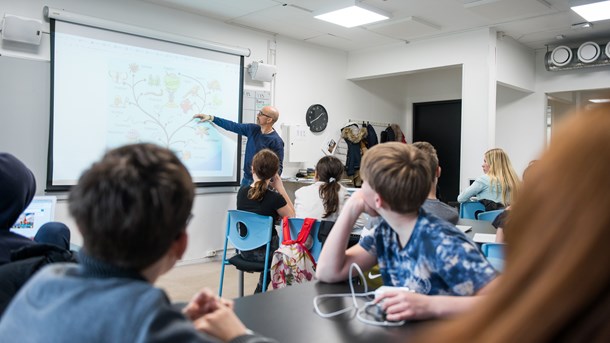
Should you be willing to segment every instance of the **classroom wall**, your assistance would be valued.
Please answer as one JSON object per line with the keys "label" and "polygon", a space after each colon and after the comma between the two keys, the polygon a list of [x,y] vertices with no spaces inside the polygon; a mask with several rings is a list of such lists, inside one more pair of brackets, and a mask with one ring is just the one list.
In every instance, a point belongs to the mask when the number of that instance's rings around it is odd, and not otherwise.
{"label": "classroom wall", "polygon": [[497,51],[496,55],[497,61],[497,82],[509,87],[526,91],[533,91],[535,86],[535,51],[526,47],[508,36],[500,36],[497,41]]}
{"label": "classroom wall", "polygon": [[[403,44],[396,44],[384,47],[353,52],[349,53],[347,77],[356,80],[412,73],[450,66],[462,66],[461,87],[462,111],[462,135],[460,180],[462,188],[468,185],[467,178],[480,173],[479,158],[487,149],[495,145],[496,87],[496,35],[495,30],[481,29],[472,31]],[[429,98],[434,98],[433,91]]]}
{"label": "classroom wall", "polygon": [[[545,147],[545,103],[546,99],[544,94],[521,91],[498,84],[497,100],[496,147],[504,149],[510,158],[516,172],[520,176],[531,160],[539,158]],[[484,156],[480,156],[481,165]]]}

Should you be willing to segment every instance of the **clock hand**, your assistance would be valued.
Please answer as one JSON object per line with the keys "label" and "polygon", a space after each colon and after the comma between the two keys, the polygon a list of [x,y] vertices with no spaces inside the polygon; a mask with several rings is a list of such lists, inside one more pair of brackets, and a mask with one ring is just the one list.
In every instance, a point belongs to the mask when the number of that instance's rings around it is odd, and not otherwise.
{"label": "clock hand", "polygon": [[321,114],[317,117],[316,118],[311,120],[310,122],[313,122],[317,120],[321,117],[322,117],[324,113]]}

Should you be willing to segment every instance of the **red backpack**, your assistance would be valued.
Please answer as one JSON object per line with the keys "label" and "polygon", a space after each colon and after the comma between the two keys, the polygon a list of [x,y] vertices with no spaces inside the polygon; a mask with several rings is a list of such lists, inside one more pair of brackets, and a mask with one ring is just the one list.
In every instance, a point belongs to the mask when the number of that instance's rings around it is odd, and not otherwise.
{"label": "red backpack", "polygon": [[310,232],[312,227],[316,220],[311,218],[305,218],[303,224],[296,240],[292,240],[289,227],[288,218],[284,216],[283,221],[283,241],[281,245],[273,254],[271,268],[271,281],[273,289],[278,289],[298,283],[310,281],[314,278],[316,265],[315,261],[306,245],[308,238],[311,239]]}

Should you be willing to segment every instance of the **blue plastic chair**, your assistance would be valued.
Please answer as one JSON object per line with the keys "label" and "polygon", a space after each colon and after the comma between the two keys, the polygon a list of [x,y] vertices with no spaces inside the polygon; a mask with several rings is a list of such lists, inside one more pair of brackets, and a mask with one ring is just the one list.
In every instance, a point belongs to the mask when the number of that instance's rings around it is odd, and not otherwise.
{"label": "blue plastic chair", "polygon": [[502,210],[495,210],[478,213],[477,219],[480,220],[491,222],[493,222],[497,216],[504,212],[504,209],[500,209]]}
{"label": "blue plastic chair", "polygon": [[465,219],[477,219],[475,215],[476,211],[485,211],[485,206],[481,203],[477,201],[478,202],[468,201],[470,202],[465,202],[460,204],[460,218]]}
{"label": "blue plastic chair", "polygon": [[[321,222],[317,219],[312,227],[310,233],[313,239],[313,244],[310,250],[310,252],[316,264],[322,248],[322,244],[318,238],[318,234],[320,227]],[[303,218],[289,218],[289,225],[291,237],[292,239],[296,239],[305,219]],[[279,230],[280,245],[283,240],[283,230]]]}
{"label": "blue plastic chair", "polygon": [[[262,292],[266,291],[267,280],[270,261],[270,244],[272,236],[272,231],[274,229],[272,216],[265,216],[245,211],[235,210],[228,210],[227,224],[223,254],[219,291],[219,296],[222,296],[225,266],[232,263],[240,272],[239,279],[239,296],[243,298],[244,292],[244,271],[249,272],[264,272],[263,281]],[[227,260],[227,249],[229,241],[236,250],[243,251],[251,250],[266,245],[266,253],[265,262],[254,262],[244,259],[239,253]],[[240,235],[240,231],[245,231],[245,236]]]}
{"label": "blue plastic chair", "polygon": [[505,244],[501,243],[485,243],[481,245],[481,250],[488,260],[496,270],[501,271],[503,270],[504,262],[504,250]]}

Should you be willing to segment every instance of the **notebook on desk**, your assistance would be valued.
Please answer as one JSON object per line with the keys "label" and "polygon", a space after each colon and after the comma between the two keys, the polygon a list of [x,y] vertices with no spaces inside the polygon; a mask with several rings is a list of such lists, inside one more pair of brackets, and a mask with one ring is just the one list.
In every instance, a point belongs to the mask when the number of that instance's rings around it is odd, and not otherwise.
{"label": "notebook on desk", "polygon": [[12,226],[10,230],[15,233],[25,236],[32,239],[36,234],[42,225],[51,221],[54,221],[55,207],[57,200],[57,196],[35,196],[29,205],[20,215],[16,223]]}
{"label": "notebook on desk", "polygon": [[473,236],[473,241],[479,243],[494,243],[496,240],[496,234],[495,234],[475,233],[474,238]]}

